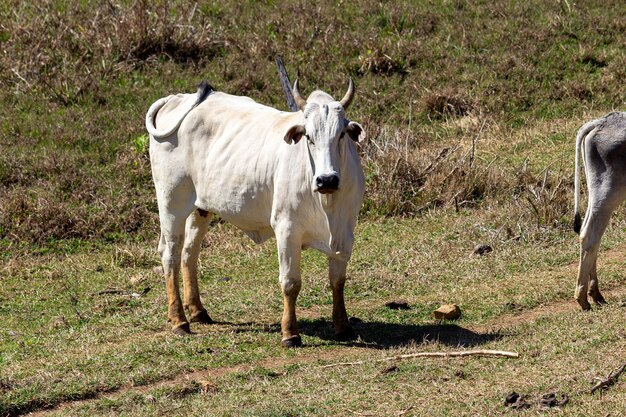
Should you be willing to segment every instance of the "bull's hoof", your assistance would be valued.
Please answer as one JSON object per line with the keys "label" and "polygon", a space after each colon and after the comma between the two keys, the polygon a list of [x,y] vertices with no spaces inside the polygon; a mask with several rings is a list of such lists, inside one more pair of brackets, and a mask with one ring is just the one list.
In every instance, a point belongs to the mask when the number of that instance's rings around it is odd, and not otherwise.
{"label": "bull's hoof", "polygon": [[190,322],[205,324],[211,324],[215,323],[213,321],[208,314],[207,310],[202,310],[190,316]]}
{"label": "bull's hoof", "polygon": [[172,328],[172,331],[175,335],[180,336],[187,336],[192,334],[189,323],[183,323],[181,324],[176,326]]}
{"label": "bull's hoof", "polygon": [[335,339],[339,341],[350,341],[354,340],[358,337],[354,330],[350,327],[349,327],[344,330],[335,334]]}
{"label": "bull's hoof", "polygon": [[302,346],[302,343],[300,335],[296,335],[282,340],[281,343],[282,346],[288,348],[293,348]]}

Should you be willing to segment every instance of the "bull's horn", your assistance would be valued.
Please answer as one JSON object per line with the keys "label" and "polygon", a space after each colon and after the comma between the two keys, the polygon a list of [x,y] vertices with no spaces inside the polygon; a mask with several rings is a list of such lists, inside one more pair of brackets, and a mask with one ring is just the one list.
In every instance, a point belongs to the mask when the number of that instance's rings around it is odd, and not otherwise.
{"label": "bull's horn", "polygon": [[297,105],[299,109],[303,111],[305,106],[306,106],[306,100],[302,98],[298,89],[298,80],[296,79],[293,86],[293,95],[295,102]]}
{"label": "bull's horn", "polygon": [[344,97],[341,99],[340,103],[343,107],[345,111],[346,110],[350,104],[354,96],[354,94],[355,90],[354,85],[352,78],[349,79],[349,84],[348,89]]}

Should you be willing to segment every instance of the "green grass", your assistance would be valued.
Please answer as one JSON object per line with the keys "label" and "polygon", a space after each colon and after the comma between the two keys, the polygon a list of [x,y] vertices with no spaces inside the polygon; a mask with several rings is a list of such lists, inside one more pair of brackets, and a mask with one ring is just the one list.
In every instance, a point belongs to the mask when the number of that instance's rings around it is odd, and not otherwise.
{"label": "green grass", "polygon": [[[121,391],[112,404],[103,399],[84,406],[88,415],[96,407],[119,407],[119,413],[141,413],[131,392],[125,401],[127,387],[149,384],[195,370],[234,369],[219,378],[218,394],[187,393],[180,401],[186,411],[203,402],[218,415],[230,415],[247,400],[258,405],[247,410],[250,415],[285,412],[308,415],[343,412],[348,409],[371,410],[372,384],[377,387],[381,365],[334,371],[321,370],[306,364],[325,352],[334,352],[331,361],[352,354],[358,360],[393,354],[394,350],[453,349],[458,346],[518,350],[529,343],[532,347],[521,351],[524,364],[531,349],[553,349],[561,338],[554,329],[546,333],[541,323],[524,325],[493,339],[490,333],[468,330],[484,324],[496,323],[511,303],[523,310],[556,300],[571,299],[574,278],[575,240],[553,237],[549,243],[492,240],[488,230],[472,228],[476,224],[486,224],[485,217],[451,213],[414,220],[366,221],[360,225],[346,296],[350,315],[361,320],[355,324],[363,349],[355,352],[333,341],[330,319],[332,305],[322,255],[308,251],[303,262],[303,288],[299,301],[300,324],[306,347],[296,353],[279,348],[280,294],[273,241],[257,247],[228,225],[217,225],[202,255],[201,292],[212,318],[224,324],[192,327],[198,334],[187,339],[170,335],[165,318],[165,289],[161,278],[151,269],[158,264],[153,243],[107,246],[66,256],[53,255],[18,261],[7,266],[13,279],[0,290],[3,343],[0,352],[4,362],[2,378],[12,387],[2,399],[5,412],[27,410],[100,393]],[[618,318],[624,311],[614,299],[612,306],[584,316],[571,301],[568,311],[545,319],[561,332],[575,331],[548,359],[566,362],[588,348],[578,346],[580,337],[598,349],[608,349],[606,360],[619,361],[609,353],[625,345]],[[467,358],[475,380],[484,386],[485,403],[442,407],[437,413],[487,410],[501,403],[506,384],[492,392],[486,379],[495,377]],[[438,327],[429,314],[441,303],[457,302],[463,310],[463,318],[454,324],[452,334],[437,342]],[[407,378],[437,378],[430,373],[452,374],[459,364],[438,362],[416,370],[405,364]],[[295,369],[277,377],[258,376],[266,364],[290,359],[302,355],[303,365],[294,359]],[[613,261],[602,267],[604,288],[623,287],[622,263]],[[143,413],[169,408],[173,393],[156,394]],[[269,397],[259,401],[260,392],[281,396],[295,384],[294,402],[280,405]],[[481,257],[470,255],[475,242],[491,242],[495,252]],[[320,409],[325,393],[309,387],[342,386],[332,396],[335,400]],[[547,389],[530,378],[520,389],[510,380],[511,388],[537,392]],[[407,300],[411,310],[389,310],[384,303],[400,299]],[[565,378],[573,372],[561,365],[542,379]],[[625,236],[618,229],[610,231],[606,246],[610,247]],[[299,408],[299,396],[311,397],[312,406]],[[546,361],[533,364],[526,373],[540,372]],[[243,376],[233,367],[244,365],[253,376]],[[417,391],[428,397],[430,384],[421,384]],[[623,386],[611,390],[623,404]],[[242,390],[250,394],[231,402],[231,396]],[[373,413],[393,411],[392,401]],[[398,381],[391,392],[415,383]],[[106,289],[119,289],[123,294],[99,294]],[[150,287],[148,293],[135,299],[130,293],[139,293]],[[577,330],[564,322],[569,320],[578,323]],[[365,384],[368,388],[361,392],[355,384]],[[578,372],[591,372],[578,363]],[[582,405],[572,404],[572,410],[583,410]],[[593,334],[601,330],[600,343]],[[489,360],[475,360],[493,366]],[[339,401],[350,392],[347,402]]]}
{"label": "green grass", "polygon": [[[562,409],[568,415],[596,415],[600,406],[605,413],[618,412],[624,407],[623,389],[616,387],[602,396],[587,395],[588,380],[620,364],[610,352],[609,344],[624,347],[625,338],[616,336],[622,328],[607,315],[620,312],[611,309],[590,315],[591,324],[580,330],[578,313],[574,312],[520,327],[515,333],[506,335],[494,342],[487,342],[483,348],[513,346],[523,355],[519,360],[487,359],[438,359],[374,362],[385,355],[413,351],[415,347],[388,352],[362,351],[342,355],[334,360],[364,359],[370,363],[344,367],[324,369],[319,366],[332,361],[324,360],[235,371],[224,375],[204,374],[204,380],[216,386],[215,391],[205,391],[189,382],[163,388],[125,394],[110,400],[98,400],[73,410],[76,415],[89,415],[112,411],[130,415],[150,414],[166,410],[185,415],[250,415],[259,416],[363,414],[392,415],[405,411],[410,415],[435,414],[440,415],[479,415],[492,416],[505,414],[504,397],[514,390],[528,396],[529,402],[537,400],[542,394],[553,392],[567,395],[571,402]],[[574,342],[575,347],[562,349],[545,343],[544,331]],[[445,345],[436,342],[420,346],[420,350],[448,349]],[[397,371],[382,373],[390,365],[396,365]],[[540,406],[533,405],[529,413],[536,414]],[[311,395],[311,387],[316,387],[316,395]],[[543,332],[535,331],[539,325]],[[570,361],[575,356],[581,360]]]}

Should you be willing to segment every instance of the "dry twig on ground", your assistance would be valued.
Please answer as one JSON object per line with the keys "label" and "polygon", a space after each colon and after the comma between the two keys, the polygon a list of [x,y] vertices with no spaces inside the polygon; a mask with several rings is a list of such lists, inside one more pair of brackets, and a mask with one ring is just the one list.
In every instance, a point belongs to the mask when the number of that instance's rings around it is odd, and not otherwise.
{"label": "dry twig on ground", "polygon": [[514,358],[520,357],[517,352],[513,352],[493,350],[471,350],[467,351],[437,352],[420,352],[416,353],[399,355],[373,360],[368,360],[352,362],[345,362],[323,365],[322,368],[326,368],[357,365],[374,362],[381,362],[395,360],[399,360],[420,357],[451,357],[474,356],[494,356]]}
{"label": "dry twig on ground", "polygon": [[606,378],[597,378],[598,382],[590,389],[591,394],[600,389],[605,389],[609,387],[617,382],[619,377],[626,369],[626,363],[619,368],[619,369],[614,372],[609,374]]}

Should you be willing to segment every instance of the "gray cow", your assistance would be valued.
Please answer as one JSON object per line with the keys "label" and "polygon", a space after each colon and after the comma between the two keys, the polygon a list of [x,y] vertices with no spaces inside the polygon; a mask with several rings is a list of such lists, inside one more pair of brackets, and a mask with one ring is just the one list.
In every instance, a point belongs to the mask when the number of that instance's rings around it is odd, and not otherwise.
{"label": "gray cow", "polygon": [[[587,311],[591,307],[587,299],[587,293],[596,304],[604,304],[605,300],[599,289],[596,265],[598,251],[601,238],[608,224],[613,211],[626,199],[626,112],[612,112],[601,118],[586,123],[579,129],[576,140],[575,175],[575,206],[574,231],[580,234],[580,260],[575,297],[582,309]],[[580,179],[580,154],[581,150],[583,154],[588,191],[588,206],[583,222],[579,213]]]}

